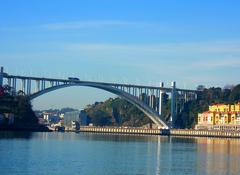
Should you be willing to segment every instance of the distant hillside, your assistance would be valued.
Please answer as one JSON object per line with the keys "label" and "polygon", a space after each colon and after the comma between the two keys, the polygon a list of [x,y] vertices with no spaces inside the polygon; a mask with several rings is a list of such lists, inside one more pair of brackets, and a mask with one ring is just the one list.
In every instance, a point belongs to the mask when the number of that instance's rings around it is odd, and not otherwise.
{"label": "distant hillside", "polygon": [[89,105],[85,110],[90,118],[91,121],[94,125],[99,126],[141,126],[149,123],[150,119],[142,112],[134,106],[125,100],[120,98],[116,98],[114,99],[110,98],[104,102],[96,103],[92,105]]}
{"label": "distant hillside", "polygon": [[[111,99],[101,102],[97,102],[92,105],[88,105],[85,110],[90,118],[92,123],[97,126],[142,126],[151,122],[149,118],[142,112],[136,107],[125,100],[120,98]],[[208,89],[204,88],[202,92],[199,93],[197,100],[190,101],[185,104],[183,110],[177,115],[176,126],[179,128],[192,128],[196,124],[197,118],[197,114],[204,111],[208,110],[208,105],[215,103],[228,103],[232,104],[236,102],[240,101],[240,84],[231,89],[225,88],[223,89],[218,87],[216,88],[213,87]],[[169,120],[170,116],[170,99],[166,99],[164,110],[164,115],[167,121]]]}

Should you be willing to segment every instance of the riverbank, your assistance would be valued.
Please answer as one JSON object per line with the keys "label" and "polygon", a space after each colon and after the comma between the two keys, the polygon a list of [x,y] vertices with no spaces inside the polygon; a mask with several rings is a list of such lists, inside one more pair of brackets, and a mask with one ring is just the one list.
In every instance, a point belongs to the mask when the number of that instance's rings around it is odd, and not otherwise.
{"label": "riverbank", "polygon": [[[120,128],[110,127],[81,127],[80,130],[80,132],[84,132],[103,133],[110,133],[129,134],[136,134],[155,135],[175,136],[186,136],[205,137],[223,137],[236,138],[240,138],[240,132],[234,131],[236,132],[230,131],[232,132],[228,131],[202,130],[194,130],[176,129],[166,130],[154,129],[134,128],[124,128],[118,127]],[[70,131],[72,130],[67,130]]]}
{"label": "riverbank", "polygon": [[10,125],[8,126],[0,126],[0,131],[20,131],[35,132],[51,132],[51,130],[49,130],[49,128],[43,125],[24,125],[26,126],[22,125]]}

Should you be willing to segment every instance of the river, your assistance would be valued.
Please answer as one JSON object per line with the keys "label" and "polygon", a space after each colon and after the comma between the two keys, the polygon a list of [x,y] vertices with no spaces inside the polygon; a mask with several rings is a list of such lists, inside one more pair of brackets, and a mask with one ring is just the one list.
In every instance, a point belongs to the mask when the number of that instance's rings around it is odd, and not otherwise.
{"label": "river", "polygon": [[240,175],[240,139],[233,139],[182,137],[152,136],[121,135],[82,133],[34,132],[36,133],[16,132],[0,132],[0,175],[7,175],[68,175],[80,174],[87,175],[129,175],[133,174],[140,175],[191,175],[195,174],[203,175],[207,174],[212,175]]}

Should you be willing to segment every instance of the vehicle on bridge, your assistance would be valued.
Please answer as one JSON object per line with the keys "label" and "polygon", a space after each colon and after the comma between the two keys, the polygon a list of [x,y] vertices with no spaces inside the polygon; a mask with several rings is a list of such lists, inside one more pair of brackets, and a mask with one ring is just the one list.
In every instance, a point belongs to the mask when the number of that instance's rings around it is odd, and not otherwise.
{"label": "vehicle on bridge", "polygon": [[68,77],[68,80],[75,81],[80,81],[80,79],[75,77]]}

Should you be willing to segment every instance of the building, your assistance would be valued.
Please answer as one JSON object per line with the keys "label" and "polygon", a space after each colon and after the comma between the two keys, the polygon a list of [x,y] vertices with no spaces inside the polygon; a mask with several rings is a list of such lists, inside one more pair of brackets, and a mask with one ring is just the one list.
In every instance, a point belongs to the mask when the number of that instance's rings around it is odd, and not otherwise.
{"label": "building", "polygon": [[74,110],[76,111],[66,112],[64,115],[64,125],[68,127],[71,127],[72,125],[72,121],[76,121],[79,122],[79,110]]}
{"label": "building", "polygon": [[59,122],[60,120],[60,118],[58,114],[56,113],[43,112],[43,118],[47,123],[51,124],[55,124]]}
{"label": "building", "polygon": [[216,104],[209,106],[209,110],[198,114],[198,123],[195,128],[198,129],[209,129],[228,130],[240,130],[240,103],[235,103],[237,104]]}

